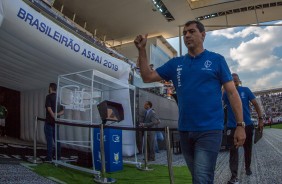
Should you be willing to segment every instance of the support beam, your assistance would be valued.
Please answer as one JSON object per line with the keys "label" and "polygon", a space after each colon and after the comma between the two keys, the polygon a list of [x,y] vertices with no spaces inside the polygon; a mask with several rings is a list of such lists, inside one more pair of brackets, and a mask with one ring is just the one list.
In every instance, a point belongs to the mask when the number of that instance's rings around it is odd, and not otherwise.
{"label": "support beam", "polygon": [[85,20],[84,25],[84,29],[86,29],[87,23]]}
{"label": "support beam", "polygon": [[182,42],[181,35],[182,37],[181,29],[182,31],[182,26],[179,26],[179,56],[182,56]]}
{"label": "support beam", "polygon": [[97,29],[95,29],[94,32],[94,37],[96,37],[97,33]]}
{"label": "support beam", "polygon": [[62,13],[63,13],[64,7],[64,5],[62,5],[60,11]]}
{"label": "support beam", "polygon": [[74,13],[72,20],[74,22],[75,22],[76,14]]}

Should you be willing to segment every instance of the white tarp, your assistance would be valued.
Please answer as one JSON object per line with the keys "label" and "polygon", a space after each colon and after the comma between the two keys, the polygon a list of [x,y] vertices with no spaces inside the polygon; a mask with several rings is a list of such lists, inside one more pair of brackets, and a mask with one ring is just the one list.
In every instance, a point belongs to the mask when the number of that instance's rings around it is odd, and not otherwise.
{"label": "white tarp", "polygon": [[[73,34],[67,31],[38,12],[22,1],[20,0],[0,0],[0,30],[11,35],[16,39],[36,49],[38,52],[33,54],[43,53],[56,59],[56,61],[75,68],[83,66],[86,69],[94,69],[118,79],[127,84],[130,69],[130,65],[99,50],[85,42]],[[33,132],[34,116],[42,117],[45,111],[44,106],[45,94],[43,94],[41,89],[37,91],[32,91],[21,92],[21,138],[25,140],[33,140]],[[130,135],[123,134],[126,144],[126,149],[124,149],[124,155],[132,155],[134,152],[135,137],[131,132]],[[124,105],[124,110],[127,115],[126,123],[129,127],[133,125],[130,105]],[[129,91],[116,95],[120,95],[120,99],[124,99],[129,98]],[[44,140],[44,133],[40,130],[40,134],[37,140]],[[68,132],[66,132],[60,137],[63,139],[68,136]],[[75,139],[82,139],[79,135],[75,135]],[[74,130],[67,129],[70,132],[74,132]],[[24,61],[18,61],[22,65]],[[40,108],[35,108],[40,104]],[[128,146],[128,142],[130,142],[131,146]],[[47,89],[43,90],[47,93]],[[68,138],[73,139],[73,137],[69,137]]]}
{"label": "white tarp", "polygon": [[2,16],[3,18],[1,28],[23,42],[32,45],[41,51],[56,58],[60,62],[65,62],[74,66],[78,64],[88,66],[89,68],[93,68],[109,75],[127,82],[130,69],[130,65],[99,50],[80,39],[53,22],[20,0],[1,0],[0,9],[0,21]]}
{"label": "white tarp", "polygon": [[0,25],[1,27],[2,23],[4,17],[3,14],[3,6],[1,1],[0,6]]}

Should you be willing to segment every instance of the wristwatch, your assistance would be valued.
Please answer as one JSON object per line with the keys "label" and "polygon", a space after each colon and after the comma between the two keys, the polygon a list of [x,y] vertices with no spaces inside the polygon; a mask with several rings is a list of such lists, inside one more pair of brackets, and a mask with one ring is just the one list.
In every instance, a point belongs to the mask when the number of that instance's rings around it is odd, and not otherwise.
{"label": "wristwatch", "polygon": [[240,122],[242,123],[237,123],[237,127],[239,126],[243,126],[241,127],[245,128],[245,122]]}

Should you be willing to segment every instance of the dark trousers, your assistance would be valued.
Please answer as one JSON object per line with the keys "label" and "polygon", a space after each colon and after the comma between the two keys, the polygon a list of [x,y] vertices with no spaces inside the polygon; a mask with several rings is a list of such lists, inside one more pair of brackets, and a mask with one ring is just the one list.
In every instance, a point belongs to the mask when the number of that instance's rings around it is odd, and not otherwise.
{"label": "dark trousers", "polygon": [[[47,158],[48,160],[52,160],[53,156],[53,140],[55,143],[55,126],[48,124],[50,123],[45,122],[44,129],[45,136],[47,144]],[[61,147],[59,142],[57,142],[57,150],[54,150],[58,153],[57,154],[58,159],[62,159],[60,158],[61,156]],[[59,127],[57,127],[57,137],[59,140]]]}
{"label": "dark trousers", "polygon": [[217,157],[220,150],[221,143],[222,139],[222,130],[211,130],[209,131],[193,132],[183,131],[179,131],[181,147],[183,155],[190,172],[191,172],[193,184],[214,184],[214,174],[216,163]]}
{"label": "dark trousers", "polygon": [[5,126],[0,126],[0,136],[6,136],[6,130]]}
{"label": "dark trousers", "polygon": [[138,151],[138,153],[142,153],[143,151],[142,152],[143,142],[143,134],[145,134],[141,131],[136,131],[136,143]]}
{"label": "dark trousers", "polygon": [[148,160],[155,160],[155,131],[147,131],[147,146],[148,156]]}
{"label": "dark trousers", "polygon": [[[231,145],[230,150],[229,165],[232,176],[232,178],[233,178],[237,177],[238,171],[238,159],[239,161],[238,147],[237,149],[234,145],[233,137],[234,138],[235,129],[230,129],[231,131],[230,135],[228,140]],[[254,127],[253,125],[249,125],[245,127],[246,137],[246,138],[245,142],[243,146],[244,150],[245,165],[245,169],[250,169],[252,152],[252,140]]]}

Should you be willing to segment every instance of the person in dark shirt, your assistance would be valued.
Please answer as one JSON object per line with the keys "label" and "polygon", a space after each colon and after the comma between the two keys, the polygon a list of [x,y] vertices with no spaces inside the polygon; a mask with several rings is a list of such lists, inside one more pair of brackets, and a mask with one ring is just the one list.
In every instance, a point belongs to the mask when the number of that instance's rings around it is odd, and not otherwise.
{"label": "person in dark shirt", "polygon": [[8,112],[5,106],[0,105],[0,136],[5,136],[6,138],[6,128],[5,126],[6,122],[5,118],[6,119]]}
{"label": "person in dark shirt", "polygon": [[[45,103],[46,113],[46,119],[44,127],[44,131],[47,143],[47,155],[45,159],[45,161],[52,161],[53,147],[53,141],[55,141],[55,122],[56,102],[56,95],[57,85],[54,83],[50,83],[49,88],[49,93],[46,97]],[[58,155],[57,155],[60,160],[60,145],[58,142],[57,146],[57,150],[56,150]],[[57,114],[58,116],[63,114],[65,110],[61,109]]]}

